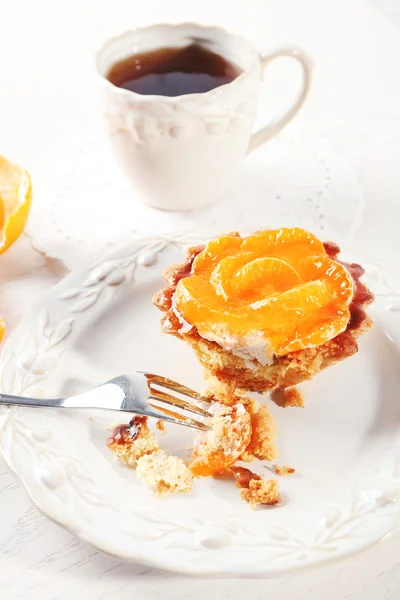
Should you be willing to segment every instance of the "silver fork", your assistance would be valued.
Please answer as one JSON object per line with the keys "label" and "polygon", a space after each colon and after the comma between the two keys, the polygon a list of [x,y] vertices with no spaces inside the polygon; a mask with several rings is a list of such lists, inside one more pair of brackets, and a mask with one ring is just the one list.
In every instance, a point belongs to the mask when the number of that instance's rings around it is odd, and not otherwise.
{"label": "silver fork", "polygon": [[11,405],[35,407],[51,407],[73,409],[102,409],[132,413],[153,417],[174,423],[201,430],[208,430],[207,420],[211,415],[209,411],[200,405],[208,401],[195,391],[167,378],[149,373],[137,372],[131,375],[124,375],[118,376],[89,391],[71,397],[54,399],[40,399],[0,394],[0,403]]}

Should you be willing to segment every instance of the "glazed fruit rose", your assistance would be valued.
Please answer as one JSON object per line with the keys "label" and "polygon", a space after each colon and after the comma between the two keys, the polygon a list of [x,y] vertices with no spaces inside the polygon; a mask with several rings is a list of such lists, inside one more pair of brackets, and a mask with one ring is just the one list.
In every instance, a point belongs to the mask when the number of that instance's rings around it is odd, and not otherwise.
{"label": "glazed fruit rose", "polygon": [[209,242],[203,251],[198,254],[193,263],[190,276],[181,279],[176,288],[174,300],[175,306],[183,319],[196,328],[202,337],[227,347],[242,343],[247,346],[263,344],[263,350],[266,357],[281,356],[306,348],[321,345],[345,330],[350,318],[349,306],[353,297],[353,280],[346,268],[329,257],[322,243],[313,234],[298,228],[286,229],[262,231],[244,239],[235,235],[226,235]]}

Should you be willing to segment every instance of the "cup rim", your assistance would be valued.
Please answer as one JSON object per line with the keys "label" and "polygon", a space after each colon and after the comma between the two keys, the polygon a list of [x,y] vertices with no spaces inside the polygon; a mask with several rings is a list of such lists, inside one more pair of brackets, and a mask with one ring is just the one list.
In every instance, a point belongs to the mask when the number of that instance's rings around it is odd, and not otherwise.
{"label": "cup rim", "polygon": [[[96,75],[104,85],[119,95],[128,98],[134,98],[140,102],[163,101],[167,103],[186,102],[190,102],[205,98],[208,99],[222,94],[228,89],[233,90],[244,83],[259,62],[260,58],[259,54],[251,42],[245,37],[220,26],[184,21],[185,22],[173,23],[162,22],[146,26],[128,28],[118,34],[114,35],[108,37],[95,52],[94,59]],[[100,56],[108,45],[127,35],[142,31],[153,29],[163,27],[174,29],[185,27],[195,27],[201,30],[212,30],[222,32],[234,38],[240,39],[248,47],[252,54],[252,61],[249,67],[241,72],[234,80],[216,87],[206,92],[190,94],[184,94],[176,96],[150,95],[144,95],[117,86],[107,79],[105,75],[101,73],[98,65]]]}

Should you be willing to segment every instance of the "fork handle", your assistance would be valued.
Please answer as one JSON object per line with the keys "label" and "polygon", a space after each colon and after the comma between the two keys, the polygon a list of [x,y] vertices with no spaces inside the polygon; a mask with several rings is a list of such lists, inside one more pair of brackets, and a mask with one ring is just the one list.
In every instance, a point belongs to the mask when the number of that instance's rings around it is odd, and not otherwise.
{"label": "fork handle", "polygon": [[46,407],[63,407],[63,399],[55,399],[43,400],[36,398],[9,395],[1,393],[0,396],[0,404],[17,406]]}

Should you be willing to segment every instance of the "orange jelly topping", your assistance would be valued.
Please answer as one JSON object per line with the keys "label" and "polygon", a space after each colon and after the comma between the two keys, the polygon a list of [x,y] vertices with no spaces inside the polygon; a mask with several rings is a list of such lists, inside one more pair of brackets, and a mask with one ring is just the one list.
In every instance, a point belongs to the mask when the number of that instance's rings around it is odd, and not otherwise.
{"label": "orange jelly topping", "polygon": [[349,306],[354,293],[352,278],[346,268],[329,257],[321,241],[312,234],[299,228],[283,228],[278,230],[265,230],[245,238],[234,235],[226,235],[209,242],[203,251],[198,254],[193,263],[190,275],[179,281],[175,294],[175,306],[184,319],[196,328],[201,336],[217,340],[220,334],[229,334],[239,341],[252,332],[265,339],[269,354],[282,355],[324,343],[345,330],[350,318]]}

